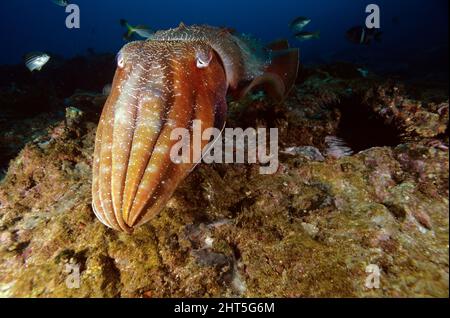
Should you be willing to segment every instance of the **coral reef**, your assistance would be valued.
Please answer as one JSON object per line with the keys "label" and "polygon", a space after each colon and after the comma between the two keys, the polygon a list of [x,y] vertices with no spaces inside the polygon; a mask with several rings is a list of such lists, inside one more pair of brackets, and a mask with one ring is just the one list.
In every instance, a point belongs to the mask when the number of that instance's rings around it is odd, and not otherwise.
{"label": "coral reef", "polygon": [[[57,111],[20,121],[21,125],[4,129],[1,138],[2,149],[16,137],[21,140],[6,158],[14,157],[0,186],[0,297],[232,297],[448,297],[449,190],[448,113],[448,91],[436,93],[434,87],[421,89],[419,99],[416,86],[375,77],[361,78],[354,66],[341,64],[302,70],[297,86],[284,104],[274,105],[258,94],[230,105],[228,126],[233,127],[278,127],[280,142],[280,167],[275,175],[259,175],[257,165],[200,165],[182,184],[159,216],[130,235],[108,229],[96,219],[91,209],[91,169],[96,125],[105,96],[79,93],[64,104],[63,98],[75,93],[76,83],[61,96],[54,96]],[[354,154],[335,158],[327,155],[327,136],[342,138]],[[371,289],[366,286],[367,268],[372,263],[380,268],[380,287]],[[79,285],[70,285],[74,267],[79,273]],[[98,86],[86,89],[101,91]],[[0,100],[6,98],[2,90]]]}

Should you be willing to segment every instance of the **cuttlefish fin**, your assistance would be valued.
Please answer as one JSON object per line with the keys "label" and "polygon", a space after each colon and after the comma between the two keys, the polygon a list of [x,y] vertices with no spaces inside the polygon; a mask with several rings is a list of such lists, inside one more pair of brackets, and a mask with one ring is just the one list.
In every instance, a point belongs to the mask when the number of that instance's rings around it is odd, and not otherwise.
{"label": "cuttlefish fin", "polygon": [[247,86],[240,92],[240,98],[244,97],[254,89],[257,87],[262,87],[266,93],[267,92],[269,96],[278,101],[282,100],[285,94],[286,89],[281,77],[276,74],[267,72],[262,75],[257,77]]}
{"label": "cuttlefish fin", "polygon": [[285,47],[288,47],[287,41],[281,40],[271,44],[272,59],[270,65],[268,66],[263,74],[257,77],[240,92],[241,99],[256,87],[262,87],[267,92],[270,97],[279,102],[283,101],[286,96],[288,95],[295,83],[298,74],[299,62],[299,51],[297,48],[291,49]]}
{"label": "cuttlefish fin", "polygon": [[283,93],[283,99],[288,95],[295,84],[298,74],[300,59],[300,53],[298,48],[293,48],[280,51],[273,51],[272,63],[269,66],[266,71],[268,73],[275,74],[280,77],[284,85],[285,89]]}
{"label": "cuttlefish fin", "polygon": [[288,50],[290,47],[288,41],[285,39],[280,39],[268,44],[266,48],[272,51],[279,51]]}

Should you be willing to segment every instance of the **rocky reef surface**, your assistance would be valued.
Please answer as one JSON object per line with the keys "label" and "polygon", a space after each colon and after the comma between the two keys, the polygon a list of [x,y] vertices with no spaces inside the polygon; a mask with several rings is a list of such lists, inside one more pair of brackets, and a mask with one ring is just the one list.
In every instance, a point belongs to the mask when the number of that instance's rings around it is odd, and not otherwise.
{"label": "rocky reef surface", "polygon": [[[130,235],[116,232],[105,227],[96,219],[91,209],[91,168],[96,125],[105,97],[99,91],[111,78],[113,58],[104,56],[52,66],[47,75],[16,82],[15,87],[3,83],[0,95],[1,158],[7,169],[0,185],[0,296],[5,297],[405,297],[449,297],[449,211],[448,91],[446,86],[390,80],[373,76],[362,78],[353,65],[341,63],[302,70],[297,85],[283,105],[274,105],[257,94],[242,101],[229,103],[229,127],[278,127],[280,142],[280,167],[275,175],[260,175],[258,165],[199,165],[180,187],[159,216]],[[379,268],[379,288],[368,288],[369,268]],[[328,143],[337,137],[345,143],[345,152]],[[48,79],[71,72],[72,76],[63,81],[53,82]],[[34,111],[18,118],[14,117],[22,104],[24,111]],[[101,78],[86,76],[86,72],[105,75]],[[83,78],[90,78],[90,84],[78,80],[74,73]],[[103,68],[108,71],[99,72],[99,58]],[[78,272],[79,281],[72,280]]]}

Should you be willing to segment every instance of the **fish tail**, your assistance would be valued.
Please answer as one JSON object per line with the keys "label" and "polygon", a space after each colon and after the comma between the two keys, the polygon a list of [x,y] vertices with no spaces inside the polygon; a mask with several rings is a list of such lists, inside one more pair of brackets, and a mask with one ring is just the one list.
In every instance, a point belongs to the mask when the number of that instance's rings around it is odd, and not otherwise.
{"label": "fish tail", "polygon": [[129,24],[128,24],[127,20],[123,19],[120,19],[120,23],[122,27],[126,27],[129,28]]}
{"label": "fish tail", "polygon": [[316,39],[320,39],[320,31],[318,31],[314,33],[313,37]]}
{"label": "fish tail", "polygon": [[125,41],[129,41],[131,38],[134,31],[133,27],[129,24],[127,20],[123,19],[120,19],[120,22],[121,26],[126,28],[127,30],[124,35],[123,38]]}
{"label": "fish tail", "polygon": [[132,40],[131,39],[134,32],[134,30],[130,29],[129,29],[124,33],[123,38],[126,41]]}

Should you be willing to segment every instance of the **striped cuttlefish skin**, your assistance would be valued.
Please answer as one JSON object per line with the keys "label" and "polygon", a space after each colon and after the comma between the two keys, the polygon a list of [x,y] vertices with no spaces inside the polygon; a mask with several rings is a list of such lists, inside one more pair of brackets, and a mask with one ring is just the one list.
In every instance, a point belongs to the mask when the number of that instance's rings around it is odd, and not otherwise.
{"label": "striped cuttlefish skin", "polygon": [[[207,44],[200,42],[191,43],[165,41],[167,42],[135,42],[126,46],[118,55],[118,66],[112,87],[112,91],[104,107],[97,131],[94,154],[92,190],[94,212],[101,222],[114,229],[127,232],[155,216],[165,204],[179,184],[195,165],[185,163],[179,164],[171,162],[170,149],[178,140],[170,140],[171,131],[176,128],[187,128],[191,130],[193,119],[201,120],[203,129],[213,127],[217,119],[222,117],[226,101],[226,80],[224,71],[218,58]],[[204,65],[197,66],[198,53],[211,57],[210,61],[206,60]],[[196,163],[201,158],[192,158],[190,162]]]}
{"label": "striped cuttlefish skin", "polygon": [[[238,40],[234,41],[231,35],[224,35],[220,29],[205,27],[203,34],[200,27],[195,27],[191,33],[187,27],[182,25],[168,33],[160,33],[160,37],[152,40],[131,42],[123,47],[117,57],[117,68],[110,94],[103,109],[97,130],[93,160],[92,203],[94,213],[103,224],[115,230],[132,233],[135,228],[149,221],[161,211],[180,183],[201,159],[201,154],[195,154],[192,139],[194,119],[201,121],[201,133],[212,127],[223,128],[227,109],[226,98],[228,88],[236,88],[242,73],[248,76],[250,70],[246,70],[245,55],[239,52],[243,48]],[[171,149],[179,140],[171,140],[171,133],[178,128],[186,128],[190,133],[190,163],[182,163],[172,162],[170,155]],[[252,77],[255,83],[267,83],[271,85],[278,80],[276,87],[290,85],[291,77],[286,82],[286,72],[271,76],[267,79],[265,70],[266,66],[261,64],[261,74]],[[298,50],[296,55],[292,51],[288,54],[290,62],[296,60],[295,71],[296,75],[298,64]],[[221,36],[227,38],[221,51],[217,39]],[[195,36],[180,38],[180,34],[195,34]],[[201,141],[202,150],[210,141]],[[254,69],[255,64],[253,60],[250,66]],[[237,44],[231,48],[230,43]]]}

